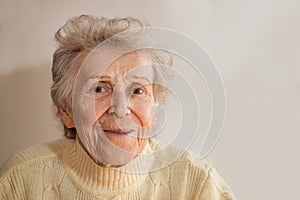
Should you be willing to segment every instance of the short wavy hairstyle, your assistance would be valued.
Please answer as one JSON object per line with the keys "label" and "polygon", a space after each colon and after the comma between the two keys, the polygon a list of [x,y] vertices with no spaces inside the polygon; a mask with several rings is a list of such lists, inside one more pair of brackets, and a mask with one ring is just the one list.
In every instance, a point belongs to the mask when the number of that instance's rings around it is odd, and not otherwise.
{"label": "short wavy hairstyle", "polygon": [[[141,29],[151,26],[148,24],[143,22],[136,18],[131,17],[119,18],[113,18],[111,19],[103,17],[100,18],[89,15],[81,15],[81,16],[70,18],[55,34],[55,39],[58,45],[56,50],[53,55],[52,70],[52,75],[53,83],[51,89],[51,94],[52,100],[57,109],[57,116],[60,117],[60,109],[67,113],[72,113],[72,92],[75,82],[76,75],[79,71],[80,65],[76,64],[82,56],[84,52],[88,52],[99,45],[101,43],[114,36],[127,31]],[[150,51],[151,58],[160,66],[172,66],[172,57],[165,51],[156,52]],[[160,103],[164,102],[167,95],[167,89],[161,85],[154,85],[154,96],[156,101]],[[64,125],[64,133],[65,137],[75,139],[77,133],[76,128],[68,128]],[[167,72],[161,68],[160,72],[155,71],[161,76],[163,72],[163,77],[171,77]],[[137,38],[133,38],[134,41]]]}

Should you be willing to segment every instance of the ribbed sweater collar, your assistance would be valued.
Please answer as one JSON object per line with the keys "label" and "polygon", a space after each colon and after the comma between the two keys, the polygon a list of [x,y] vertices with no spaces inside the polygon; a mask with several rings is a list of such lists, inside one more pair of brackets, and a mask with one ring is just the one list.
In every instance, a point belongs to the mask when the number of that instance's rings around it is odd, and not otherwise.
{"label": "ribbed sweater collar", "polygon": [[[104,167],[96,164],[89,156],[81,146],[78,141],[72,143],[65,148],[62,156],[64,167],[66,171],[68,177],[77,188],[94,196],[102,194],[112,195],[117,194],[123,191],[127,192],[139,186],[144,180],[148,173],[132,173],[132,171],[136,172],[140,172],[142,170],[139,168],[143,163],[142,167],[144,172],[148,170],[145,170],[145,161],[143,156],[139,156],[131,162],[123,167],[119,168]],[[144,149],[142,153],[151,153],[152,149],[148,143]],[[150,167],[153,160],[150,159],[146,164]],[[134,170],[131,170],[131,172],[126,172],[126,169],[132,169],[134,165]]]}

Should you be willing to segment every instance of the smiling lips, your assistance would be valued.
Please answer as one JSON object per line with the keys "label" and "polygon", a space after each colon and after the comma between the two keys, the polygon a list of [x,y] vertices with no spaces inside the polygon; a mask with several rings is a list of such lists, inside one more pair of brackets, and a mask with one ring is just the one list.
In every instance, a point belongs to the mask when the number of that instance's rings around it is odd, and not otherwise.
{"label": "smiling lips", "polygon": [[130,134],[133,130],[126,131],[124,130],[102,130],[106,133],[111,134],[123,135],[127,135]]}

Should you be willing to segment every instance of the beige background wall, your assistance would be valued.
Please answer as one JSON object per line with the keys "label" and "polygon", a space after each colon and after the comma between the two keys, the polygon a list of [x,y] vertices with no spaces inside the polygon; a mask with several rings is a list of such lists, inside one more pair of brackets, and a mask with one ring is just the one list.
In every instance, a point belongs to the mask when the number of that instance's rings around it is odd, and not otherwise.
{"label": "beige background wall", "polygon": [[204,46],[218,66],[223,77],[227,93],[227,117],[222,137],[214,150],[208,157],[234,191],[238,199],[299,199],[300,159],[299,161],[300,105],[300,0],[185,0],[95,0],[83,1],[78,0],[66,1],[57,0],[49,1],[27,0],[0,0],[0,96],[0,166],[12,152],[29,145],[38,144],[63,137],[53,113],[49,92],[51,81],[50,71],[51,57],[54,49],[53,34],[69,17],[85,13],[107,16],[135,16],[145,20],[156,26],[171,28],[189,35]]}

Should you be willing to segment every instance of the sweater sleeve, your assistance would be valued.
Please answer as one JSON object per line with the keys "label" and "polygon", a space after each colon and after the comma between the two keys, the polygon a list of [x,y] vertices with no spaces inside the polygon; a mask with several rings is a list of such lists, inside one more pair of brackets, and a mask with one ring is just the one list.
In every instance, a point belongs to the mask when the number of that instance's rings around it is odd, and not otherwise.
{"label": "sweater sleeve", "polygon": [[2,183],[0,183],[0,199],[3,200],[8,200],[4,187]]}
{"label": "sweater sleeve", "polygon": [[0,178],[0,198],[1,200],[4,199],[4,200],[9,199],[25,199],[26,194],[24,182],[22,174],[22,170],[18,170],[12,169],[7,172],[1,175]]}
{"label": "sweater sleeve", "polygon": [[4,164],[0,169],[0,199],[8,200],[9,199],[17,199],[15,195],[17,190],[20,192],[21,190],[22,192],[22,187],[19,186],[18,183],[22,182],[21,171],[15,169],[14,166],[19,164],[20,160],[17,153],[14,153]]}
{"label": "sweater sleeve", "polygon": [[201,189],[199,194],[198,194],[196,199],[207,200],[235,200],[235,199],[234,195],[229,187],[225,182],[220,176],[215,169],[216,168],[211,168],[208,173],[208,175]]}

